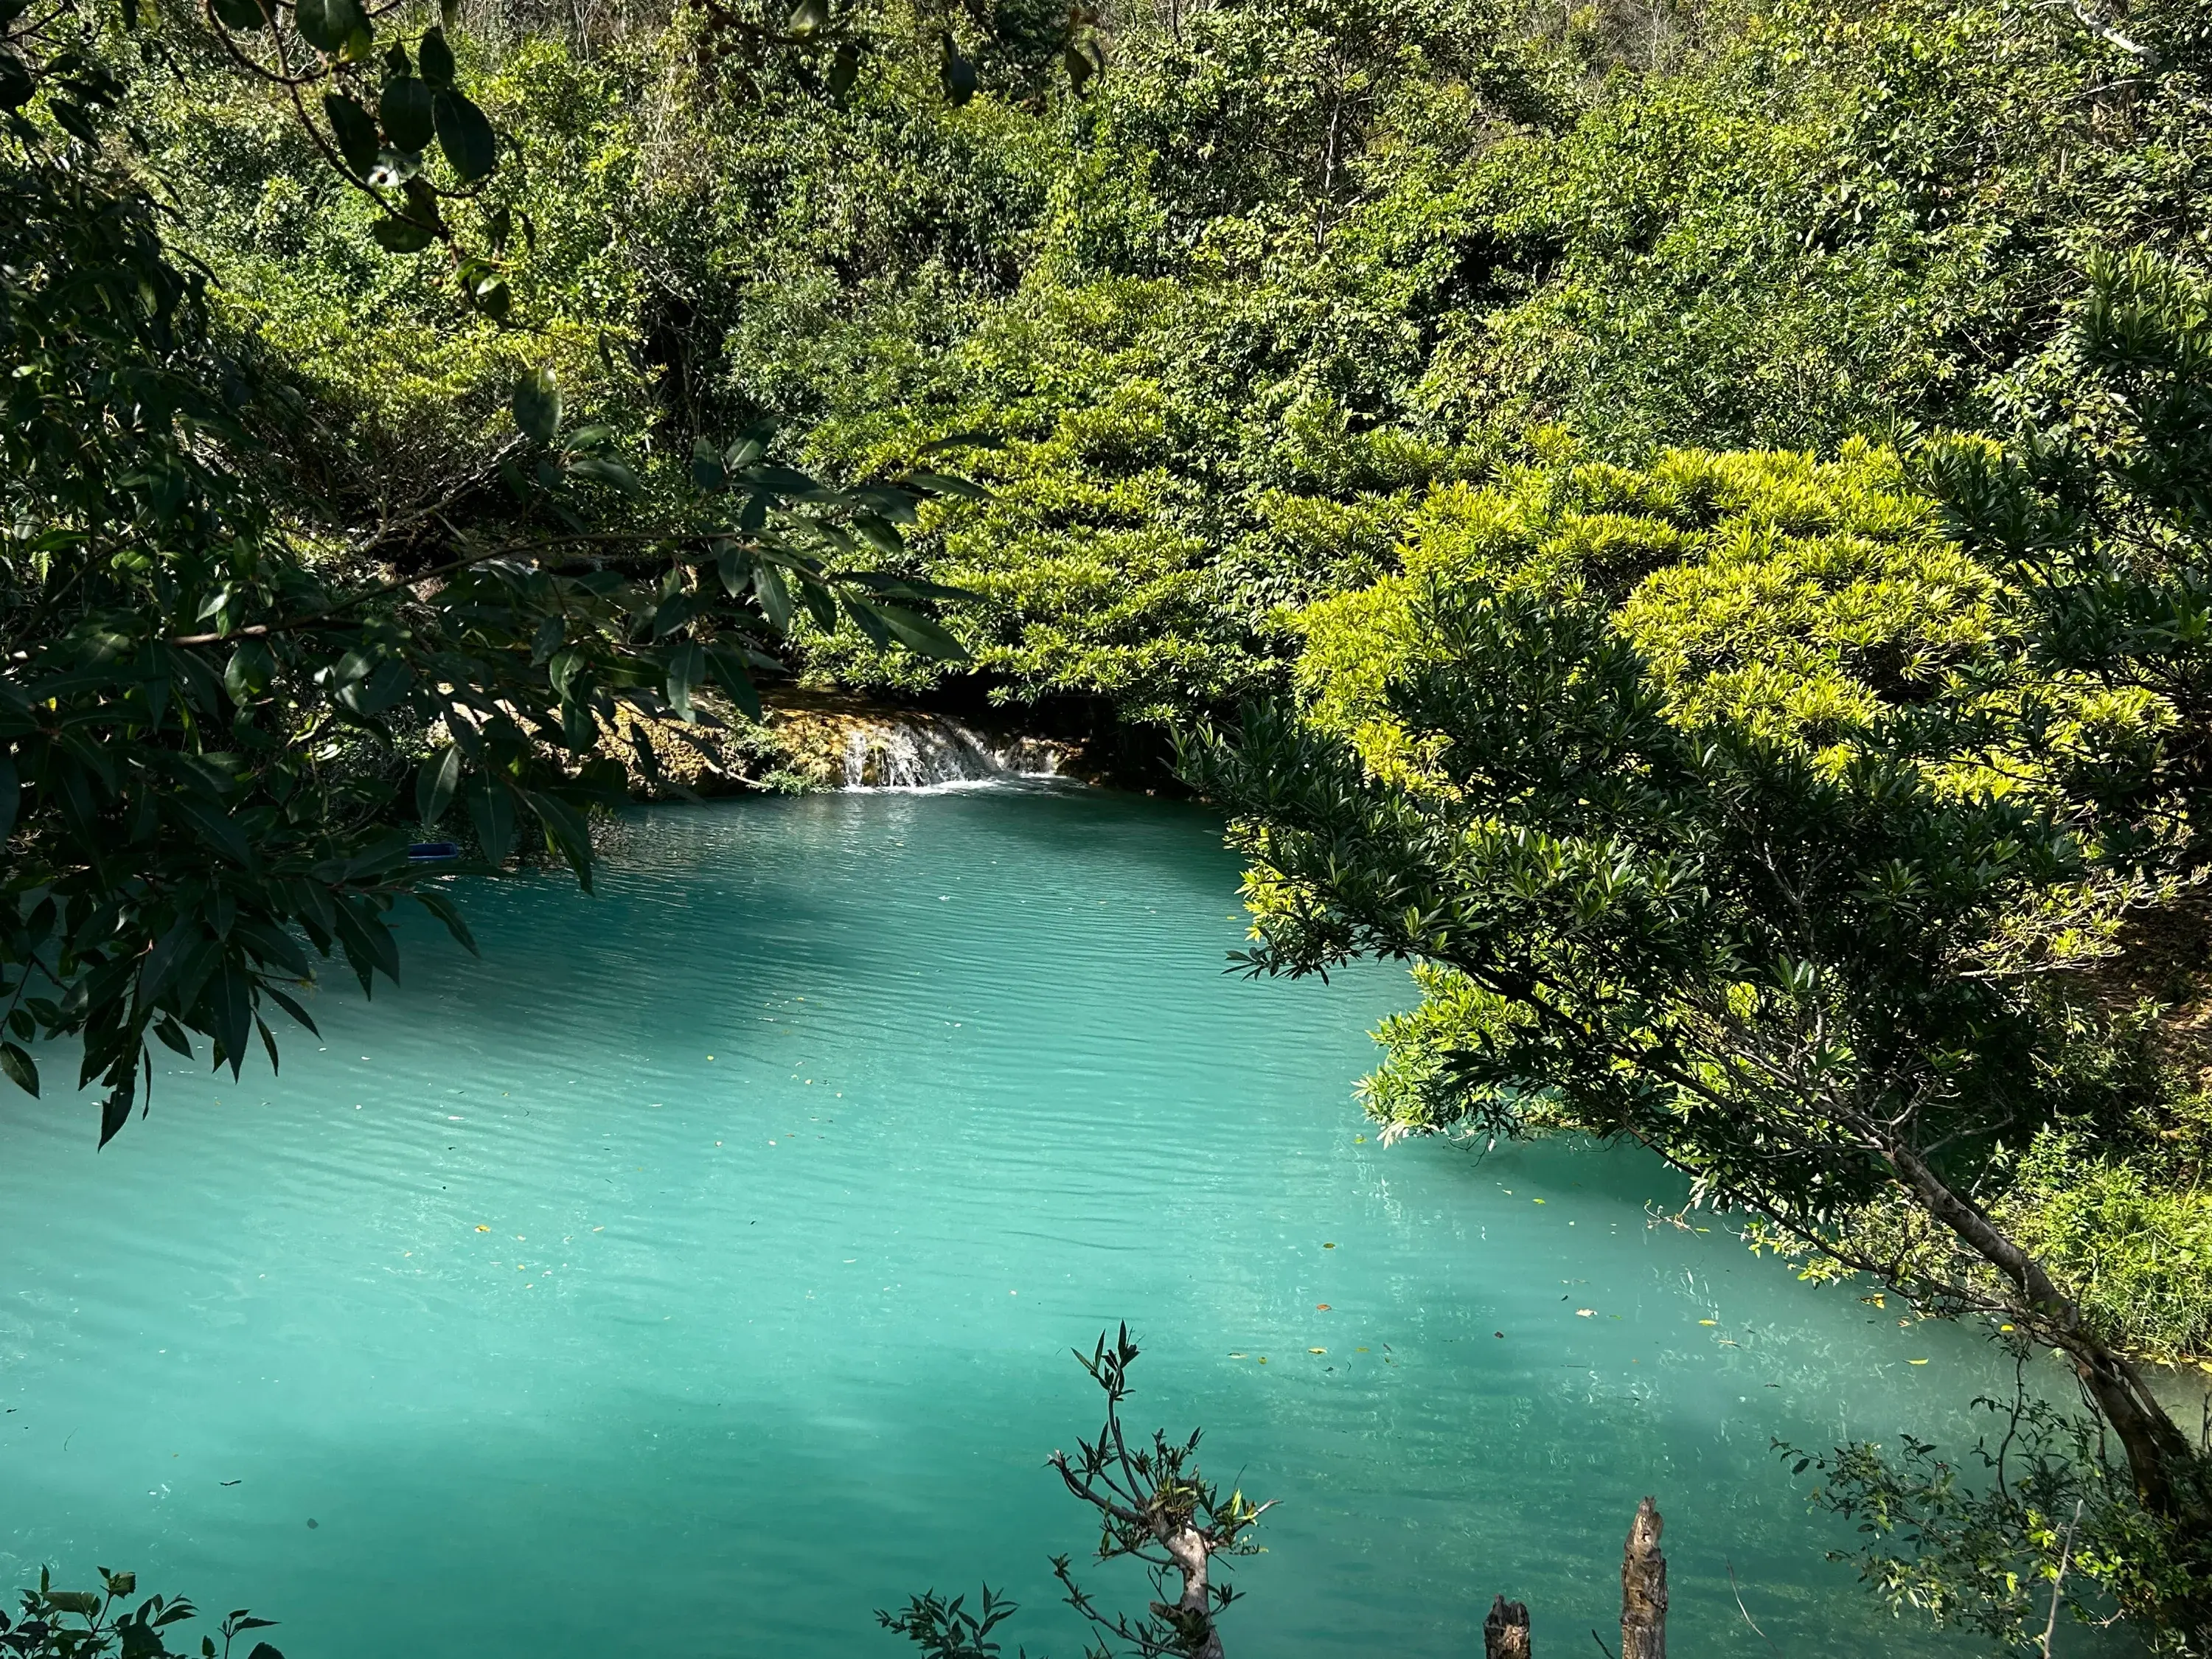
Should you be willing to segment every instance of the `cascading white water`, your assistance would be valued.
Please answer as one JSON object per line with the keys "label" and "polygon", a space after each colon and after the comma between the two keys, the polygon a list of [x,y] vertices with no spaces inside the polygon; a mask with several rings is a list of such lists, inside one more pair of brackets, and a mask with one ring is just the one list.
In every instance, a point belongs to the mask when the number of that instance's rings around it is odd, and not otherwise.
{"label": "cascading white water", "polygon": [[852,726],[847,735],[843,773],[845,788],[916,787],[954,782],[1059,775],[1063,751],[1059,745],[1036,738],[989,736],[943,716],[914,711]]}

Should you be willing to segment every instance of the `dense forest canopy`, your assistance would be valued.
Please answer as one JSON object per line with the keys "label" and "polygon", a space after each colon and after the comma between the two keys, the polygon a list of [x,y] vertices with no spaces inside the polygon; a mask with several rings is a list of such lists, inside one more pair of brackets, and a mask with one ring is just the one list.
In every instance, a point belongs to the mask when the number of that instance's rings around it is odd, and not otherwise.
{"label": "dense forest canopy", "polygon": [[551,856],[589,879],[590,822],[681,747],[757,742],[758,690],[803,681],[896,698],[987,699],[1228,804],[1254,865],[1255,969],[1305,973],[1370,953],[1413,963],[1419,1006],[1390,1023],[1366,1103],[1390,1132],[1632,1137],[1811,1277],[1869,1274],[1908,1304],[2070,1364],[2085,1416],[2024,1398],[2007,1425],[2035,1455],[1978,1485],[1926,1449],[1824,1456],[1824,1499],[1870,1522],[1865,1571],[1887,1594],[2034,1648],[2040,1606],[2129,1617],[2160,1651],[2202,1652],[2212,1617],[2212,1474],[2156,1368],[2212,1356],[2204,822],[2212,700],[2207,184],[2212,9],[1904,0],[1841,9],[1805,0],[1258,0],[1100,10],[1027,0],[395,6],[3,3],[0,328],[8,362],[5,738],[7,1071],[35,1091],[44,1039],[76,1037],[111,1137],[143,1105],[150,1041],[239,1065],[319,956],[396,975],[386,910],[411,894],[466,931],[408,848],[445,841],[471,870]]}

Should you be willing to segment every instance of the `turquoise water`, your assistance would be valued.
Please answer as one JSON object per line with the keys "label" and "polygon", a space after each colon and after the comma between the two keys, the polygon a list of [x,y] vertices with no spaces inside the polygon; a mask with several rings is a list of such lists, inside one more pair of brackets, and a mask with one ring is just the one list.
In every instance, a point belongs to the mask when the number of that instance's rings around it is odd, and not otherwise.
{"label": "turquoise water", "polygon": [[[0,1185],[0,1571],[132,1565],[144,1583],[274,1616],[290,1659],[629,1654],[896,1656],[870,1609],[988,1578],[1026,1604],[1009,1635],[1065,1658],[1079,1647],[1045,1563],[1096,1538],[1042,1460],[1096,1427],[1092,1390],[1066,1353],[1123,1318],[1145,1342],[1136,1425],[1204,1424],[1212,1468],[1279,1499],[1227,1629],[1231,1654],[1467,1656],[1494,1592],[1532,1603],[1539,1653],[1572,1653],[1617,1617],[1619,1549],[1637,1497],[1656,1492],[1667,1517],[1678,1650],[1764,1655],[1728,1584],[1791,1658],[1972,1651],[1876,1613],[1769,1451],[1770,1440],[1955,1434],[1990,1358],[1972,1339],[1798,1285],[1727,1237],[1647,1222],[1681,1191],[1647,1160],[1552,1146],[1496,1153],[1372,1142],[1349,1098],[1374,1018],[1405,998],[1403,976],[1378,968],[1322,984],[1250,983],[1220,971],[1240,936],[1233,861],[1196,810],[1102,793],[1006,791],[767,799],[639,814],[594,899],[548,879],[469,891],[481,963],[416,930],[404,992],[319,994],[324,1042],[295,1034],[280,1080],[162,1077],[151,1115],[95,1156],[88,1103],[6,1097]],[[1109,1601],[1142,1600],[1121,1570],[1091,1571]]]}

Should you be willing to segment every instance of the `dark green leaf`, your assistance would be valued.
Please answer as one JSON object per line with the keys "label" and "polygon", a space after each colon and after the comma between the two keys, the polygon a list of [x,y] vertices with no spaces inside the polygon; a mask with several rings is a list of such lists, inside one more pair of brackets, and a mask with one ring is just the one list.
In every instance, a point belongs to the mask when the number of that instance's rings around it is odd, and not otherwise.
{"label": "dark green leaf", "polygon": [[128,1121],[135,1099],[134,1083],[125,1083],[114,1087],[104,1099],[101,1107],[101,1124],[98,1145],[103,1148]]}
{"label": "dark green leaf", "polygon": [[854,514],[853,526],[861,537],[879,551],[895,556],[903,551],[903,540],[898,529],[884,518],[871,512]]}
{"label": "dark green leaf", "polygon": [[335,56],[345,52],[357,36],[368,33],[368,21],[356,0],[298,0],[295,11],[295,22],[301,35],[319,52]]}
{"label": "dark green leaf", "polygon": [[1063,60],[1070,78],[1072,88],[1079,97],[1085,95],[1090,82],[1103,69],[1103,58],[1096,46],[1087,42],[1071,42],[1064,51]]}
{"label": "dark green leaf", "polygon": [[181,917],[158,939],[140,964],[137,1000],[142,1008],[157,1000],[167,988],[169,981],[203,938],[202,924],[195,915]]}
{"label": "dark green leaf", "polygon": [[234,1080],[241,1073],[246,1043],[251,1033],[252,1015],[248,976],[242,965],[234,961],[226,961],[210,982],[209,993],[215,1036],[222,1049],[221,1058],[231,1065]]}
{"label": "dark green leaf", "polygon": [[375,122],[358,102],[342,93],[332,92],[324,94],[323,106],[341,155],[356,174],[366,176],[375,165],[380,148]]}
{"label": "dark green leaf", "polygon": [[947,660],[966,660],[970,653],[934,619],[897,606],[878,604],[872,608],[892,634],[909,647],[929,657]]}
{"label": "dark green leaf", "polygon": [[39,83],[19,56],[0,47],[0,109],[13,111],[20,108],[36,94]]}
{"label": "dark green leaf", "polygon": [[954,449],[969,448],[997,449],[1005,447],[1005,440],[996,435],[980,431],[960,431],[940,438],[923,446],[918,453],[925,457]]}
{"label": "dark green leaf", "polygon": [[218,807],[190,795],[179,795],[172,802],[178,811],[203,840],[237,864],[250,866],[253,864],[252,850],[246,836],[229,815]]}
{"label": "dark green leaf", "polygon": [[489,776],[480,775],[471,782],[465,791],[471,819],[487,861],[495,866],[501,865],[513,850],[514,843],[514,815],[511,792],[504,783]]}
{"label": "dark green leaf", "polygon": [[458,747],[449,744],[442,753],[426,759],[418,770],[416,790],[418,815],[425,824],[434,824],[443,816],[455,792],[460,772],[461,754]]}
{"label": "dark green leaf", "polygon": [[568,470],[571,476],[588,479],[605,484],[625,495],[636,494],[641,487],[640,481],[628,465],[616,458],[602,455],[578,457],[570,462]]}
{"label": "dark green leaf", "polygon": [[715,681],[741,711],[756,722],[763,719],[763,710],[758,694],[747,670],[741,653],[721,647],[709,647],[706,653],[708,664]]}
{"label": "dark green leaf", "polygon": [[592,886],[592,856],[589,835],[585,821],[573,808],[553,796],[531,792],[525,798],[543,824],[549,849],[564,856],[586,892]]}
{"label": "dark green leaf", "polygon": [[687,643],[672,649],[668,655],[666,676],[667,696],[680,717],[687,722],[694,719],[692,692],[706,678],[707,665],[702,648],[696,643]]}
{"label": "dark green leaf", "polygon": [[399,976],[399,963],[395,942],[384,919],[367,902],[340,899],[333,908],[337,934],[366,992],[370,988],[370,969],[379,970],[396,984]]}
{"label": "dark green leaf", "polygon": [[433,27],[423,33],[418,47],[417,62],[421,78],[434,90],[448,89],[453,85],[456,62],[441,27]]}
{"label": "dark green leaf", "polygon": [[249,945],[258,961],[263,963],[273,963],[295,978],[305,979],[312,971],[311,964],[293,937],[282,927],[255,919],[243,919],[234,924],[230,935]]}
{"label": "dark green leaf", "polygon": [[434,239],[433,228],[412,220],[387,216],[375,220],[371,228],[372,236],[387,252],[402,254],[419,252],[428,246]]}
{"label": "dark green leaf", "polygon": [[763,611],[772,627],[780,634],[787,629],[793,612],[793,605],[785,579],[781,570],[763,560],[754,570],[754,586]]}
{"label": "dark green leaf", "polygon": [[0,1042],[0,1068],[20,1088],[35,1097],[40,1093],[40,1082],[36,1066],[27,1051],[15,1042]]}
{"label": "dark green leaf", "polygon": [[259,0],[211,0],[212,8],[218,21],[229,28],[240,31],[254,31],[267,26],[268,17]]}
{"label": "dark green leaf", "polygon": [[428,145],[434,133],[431,88],[422,80],[410,76],[386,80],[379,106],[380,119],[388,143],[401,150],[420,152]]}
{"label": "dark green leaf", "polygon": [[543,364],[523,375],[517,382],[512,401],[516,423],[525,434],[541,444],[551,445],[562,418],[562,396],[551,368]]}
{"label": "dark green leaf", "polygon": [[274,1000],[290,1017],[313,1034],[319,1035],[319,1029],[313,1019],[298,1002],[284,991],[272,985],[264,985],[264,994]]}
{"label": "dark green leaf", "polygon": [[441,90],[434,94],[434,118],[436,137],[454,171],[465,184],[488,176],[496,166],[496,139],[489,120],[477,106],[455,90]]}
{"label": "dark green leaf", "polygon": [[422,890],[416,892],[415,896],[422,906],[444,924],[453,939],[472,955],[480,954],[477,945],[458,908],[441,894],[433,890]]}
{"label": "dark green leaf", "polygon": [[888,647],[891,636],[886,623],[872,605],[850,594],[846,594],[843,607],[847,614],[871,643],[880,648]]}
{"label": "dark green leaf", "polygon": [[97,145],[100,141],[98,131],[82,109],[71,101],[58,97],[49,96],[47,111],[65,131],[88,144]]}
{"label": "dark green leaf", "polygon": [[972,99],[977,88],[977,77],[974,64],[960,51],[950,32],[945,32],[940,37],[941,55],[940,78],[948,100],[956,107],[963,106]]}
{"label": "dark green leaf", "polygon": [[704,436],[695,439],[691,468],[695,483],[702,490],[718,491],[726,487],[729,475],[720,452]]}
{"label": "dark green leaf", "polygon": [[971,480],[955,476],[929,471],[915,471],[906,476],[902,482],[934,495],[956,496],[971,500],[991,500],[992,491]]}

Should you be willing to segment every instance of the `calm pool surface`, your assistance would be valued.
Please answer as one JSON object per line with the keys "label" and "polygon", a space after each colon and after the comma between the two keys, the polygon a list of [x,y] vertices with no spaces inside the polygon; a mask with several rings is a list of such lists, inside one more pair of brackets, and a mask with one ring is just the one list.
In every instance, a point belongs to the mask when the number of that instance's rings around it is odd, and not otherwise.
{"label": "calm pool surface", "polygon": [[[406,988],[368,1003],[334,981],[314,998],[324,1040],[289,1032],[282,1078],[161,1077],[151,1115],[95,1156],[89,1099],[4,1100],[0,1182],[0,1570],[135,1566],[143,1584],[272,1616],[289,1659],[581,1659],[632,1654],[878,1656],[908,1651],[870,1616],[915,1589],[1006,1586],[1026,1608],[1005,1635],[1065,1657],[1080,1648],[1046,1563],[1097,1538],[1042,1461],[1096,1427],[1095,1394],[1067,1354],[1124,1318],[1144,1342],[1135,1426],[1204,1425],[1211,1469],[1278,1498],[1226,1632],[1232,1656],[1469,1655],[1494,1592],[1532,1603],[1538,1652],[1571,1653],[1617,1618],[1620,1540],[1638,1495],[1657,1493],[1666,1521],[1679,1650],[1763,1655],[1729,1587],[1792,1658],[1975,1650],[1888,1619],[1822,1551],[1849,1536],[1808,1513],[1769,1442],[1962,1433],[1961,1403],[1994,1374],[1976,1340],[1797,1284],[1728,1237],[1650,1224],[1681,1191],[1648,1161],[1553,1146],[1496,1152],[1373,1143],[1350,1097],[1376,1017],[1408,998],[1401,974],[1378,969],[1322,984],[1252,983],[1221,971],[1241,936],[1234,861],[1198,811],[1103,793],[994,792],[823,796],[641,812],[593,899],[549,879],[468,890],[482,962],[412,926]],[[1109,1603],[1144,1599],[1127,1565],[1087,1575]]]}

